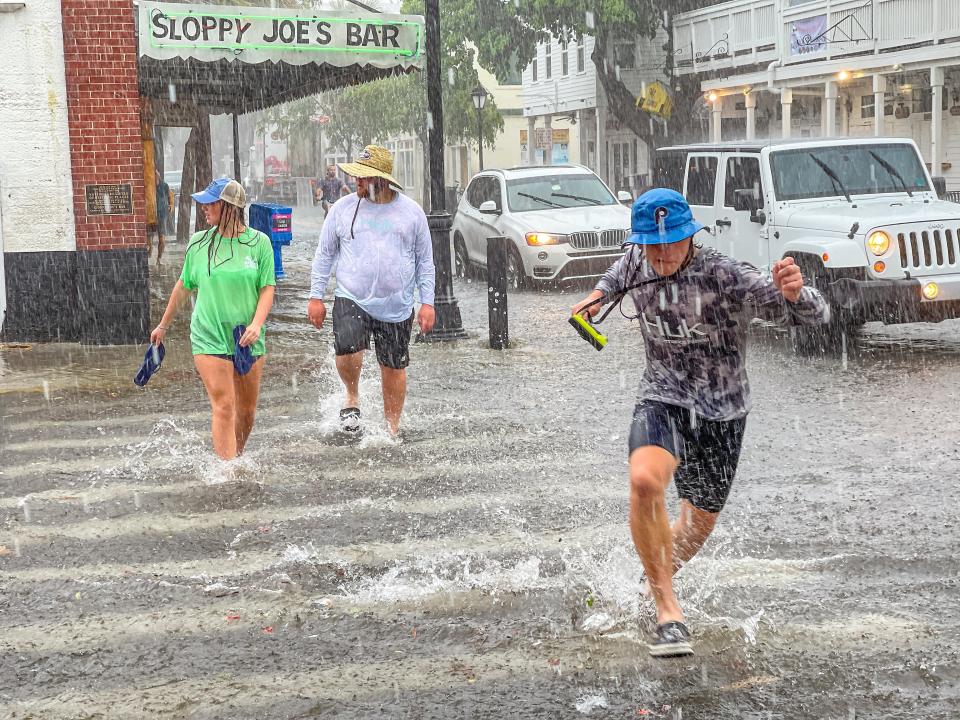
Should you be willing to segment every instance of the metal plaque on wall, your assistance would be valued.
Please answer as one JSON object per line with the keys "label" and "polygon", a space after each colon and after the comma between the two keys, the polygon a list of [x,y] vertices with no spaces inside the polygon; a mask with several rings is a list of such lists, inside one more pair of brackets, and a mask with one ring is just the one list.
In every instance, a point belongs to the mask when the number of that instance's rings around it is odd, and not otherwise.
{"label": "metal plaque on wall", "polygon": [[132,186],[128,184],[106,184],[102,185],[85,185],[86,211],[88,215],[128,215],[133,213],[132,194]]}

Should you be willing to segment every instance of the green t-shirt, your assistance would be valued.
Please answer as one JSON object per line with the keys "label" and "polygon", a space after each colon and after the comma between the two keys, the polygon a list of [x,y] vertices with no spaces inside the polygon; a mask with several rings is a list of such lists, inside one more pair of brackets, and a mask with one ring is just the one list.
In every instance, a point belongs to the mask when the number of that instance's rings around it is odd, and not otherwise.
{"label": "green t-shirt", "polygon": [[[254,317],[261,289],[268,285],[275,285],[274,254],[269,238],[261,232],[248,227],[236,239],[220,238],[207,241],[201,240],[208,231],[196,232],[192,237],[185,256],[181,279],[185,288],[198,291],[191,322],[192,354],[233,355],[235,346],[232,329],[237,325],[248,325]],[[264,355],[265,349],[265,332],[262,328],[260,338],[250,347],[254,356]],[[215,249],[215,257],[209,258],[210,241]]]}

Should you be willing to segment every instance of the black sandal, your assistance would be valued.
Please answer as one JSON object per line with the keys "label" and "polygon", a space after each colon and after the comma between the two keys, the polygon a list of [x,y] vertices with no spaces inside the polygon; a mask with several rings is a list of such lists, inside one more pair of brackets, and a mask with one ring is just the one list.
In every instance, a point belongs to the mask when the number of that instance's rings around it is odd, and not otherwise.
{"label": "black sandal", "polygon": [[342,430],[346,432],[357,432],[360,428],[360,418],[361,416],[360,409],[356,407],[348,407],[340,410],[340,425]]}
{"label": "black sandal", "polygon": [[677,621],[671,621],[656,626],[656,638],[649,648],[649,653],[652,657],[661,658],[667,658],[693,655],[693,650],[690,641],[690,632],[684,623]]}

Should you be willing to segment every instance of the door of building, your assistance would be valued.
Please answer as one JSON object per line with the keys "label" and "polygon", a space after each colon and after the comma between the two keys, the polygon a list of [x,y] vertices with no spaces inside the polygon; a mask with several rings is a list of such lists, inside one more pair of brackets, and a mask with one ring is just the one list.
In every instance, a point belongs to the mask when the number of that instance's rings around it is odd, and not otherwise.
{"label": "door of building", "polygon": [[631,162],[631,146],[629,141],[625,142],[616,142],[612,143],[612,154],[613,160],[612,165],[613,177],[611,178],[614,191],[626,190],[632,192],[632,188],[630,182],[633,172]]}

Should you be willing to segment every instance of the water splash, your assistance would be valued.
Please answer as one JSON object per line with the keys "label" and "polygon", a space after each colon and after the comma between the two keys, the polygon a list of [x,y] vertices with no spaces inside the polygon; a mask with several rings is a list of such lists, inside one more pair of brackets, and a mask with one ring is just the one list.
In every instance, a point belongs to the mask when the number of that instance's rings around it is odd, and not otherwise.
{"label": "water splash", "polygon": [[575,709],[582,714],[589,714],[596,709],[604,709],[609,707],[606,697],[602,695],[586,695],[578,698],[574,705]]}

